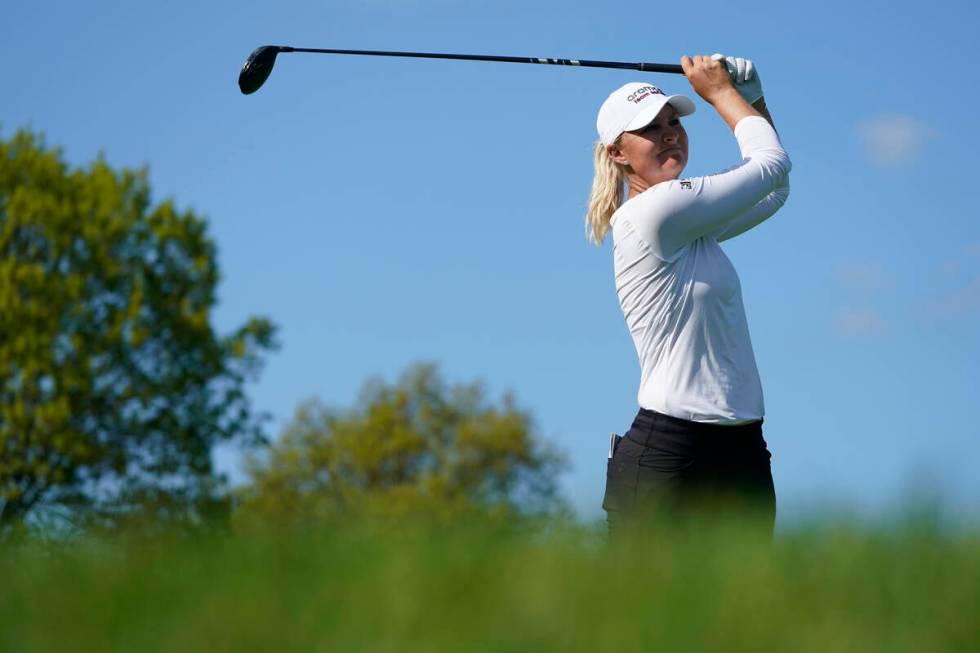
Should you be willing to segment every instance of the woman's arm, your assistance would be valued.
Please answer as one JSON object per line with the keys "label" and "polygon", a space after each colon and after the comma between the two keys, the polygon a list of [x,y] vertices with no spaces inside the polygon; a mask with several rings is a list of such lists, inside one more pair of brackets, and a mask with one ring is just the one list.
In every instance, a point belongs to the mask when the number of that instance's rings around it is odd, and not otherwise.
{"label": "woman's arm", "polygon": [[[783,206],[788,198],[790,187],[788,175],[785,175],[784,181],[758,203],[745,212],[735,217],[727,224],[712,235],[718,243],[735,237],[753,228],[770,217]],[[774,123],[763,96],[751,104],[770,124],[775,131]]]}
{"label": "woman's arm", "polygon": [[747,212],[759,221],[767,217],[752,210],[784,182],[792,165],[771,125],[760,115],[746,115],[739,121],[734,132],[742,154],[742,163],[718,174],[661,182],[633,198],[622,207],[640,236],[658,257],[668,261],[678,251],[698,238],[728,230],[730,223]]}
{"label": "woman's arm", "polygon": [[712,235],[718,243],[735,237],[753,228],[775,214],[785,203],[788,198],[790,188],[788,174],[780,186],[747,211],[737,216],[719,230]]}
{"label": "woman's arm", "polygon": [[[757,204],[744,213],[735,217],[727,224],[712,235],[719,243],[728,240],[745,232],[768,219],[785,204],[789,196],[789,174],[783,178],[783,182]],[[766,103],[766,97],[761,97],[752,103],[752,107],[776,129]]]}
{"label": "woman's arm", "polygon": [[727,230],[733,220],[747,212],[758,218],[762,214],[751,211],[784,182],[792,165],[769,121],[743,98],[734,87],[724,64],[703,56],[684,57],[680,60],[685,73],[695,91],[711,104],[733,131],[742,155],[742,163],[718,174],[660,183],[628,201],[630,220],[657,256],[668,260],[682,248],[701,237]]}

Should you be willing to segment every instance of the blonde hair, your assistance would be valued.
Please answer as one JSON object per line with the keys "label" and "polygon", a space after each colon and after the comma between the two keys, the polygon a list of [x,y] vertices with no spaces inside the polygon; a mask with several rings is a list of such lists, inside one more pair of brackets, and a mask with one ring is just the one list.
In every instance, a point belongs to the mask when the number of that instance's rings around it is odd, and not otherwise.
{"label": "blonde hair", "polygon": [[[594,146],[593,160],[595,172],[585,220],[585,230],[587,239],[597,245],[601,245],[610,228],[610,218],[623,202],[626,179],[626,166],[616,163],[608,152],[605,145],[601,141],[597,141]],[[619,146],[622,135],[615,140],[614,145]]]}

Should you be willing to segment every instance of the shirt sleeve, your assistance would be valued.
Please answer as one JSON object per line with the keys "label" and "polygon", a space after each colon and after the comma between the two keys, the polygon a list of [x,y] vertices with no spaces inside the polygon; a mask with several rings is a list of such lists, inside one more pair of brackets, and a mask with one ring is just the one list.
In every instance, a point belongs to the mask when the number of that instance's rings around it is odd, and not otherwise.
{"label": "shirt sleeve", "polygon": [[720,229],[712,234],[718,243],[735,237],[753,228],[770,217],[783,206],[788,198],[790,188],[788,174],[781,185],[748,210],[734,218]]}
{"label": "shirt sleeve", "polygon": [[[630,219],[639,234],[660,258],[668,261],[685,246],[706,235],[726,232],[736,222],[748,229],[767,217],[777,208],[778,195],[771,200],[765,199],[785,182],[792,165],[772,126],[762,116],[746,116],[737,123],[734,132],[742,157],[741,163],[717,174],[659,183],[630,200]],[[772,212],[762,217],[771,208]]]}

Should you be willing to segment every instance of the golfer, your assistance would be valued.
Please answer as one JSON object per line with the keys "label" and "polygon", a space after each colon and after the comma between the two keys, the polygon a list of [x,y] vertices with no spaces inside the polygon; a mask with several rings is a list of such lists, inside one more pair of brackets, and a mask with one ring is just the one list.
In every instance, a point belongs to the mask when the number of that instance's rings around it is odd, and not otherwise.
{"label": "golfer", "polygon": [[691,99],[667,94],[646,82],[626,84],[609,95],[598,111],[597,126],[599,138],[594,151],[595,175],[586,221],[587,236],[598,245],[612,231],[615,286],[640,363],[639,411],[624,437],[612,440],[603,504],[611,538],[626,525],[654,523],[652,517],[667,517],[666,524],[689,523],[686,518],[707,513],[746,516],[770,539],[773,535],[776,507],[769,452],[762,433],[763,395],[745,316],[738,274],[718,244],[745,232],[774,214],[787,200],[790,164],[765,105],[758,75],[751,61],[720,55],[682,57],[681,66],[694,91],[713,107],[733,132],[741,153],[740,163],[713,175],[681,178],[689,153],[689,141],[680,118],[696,111]]}

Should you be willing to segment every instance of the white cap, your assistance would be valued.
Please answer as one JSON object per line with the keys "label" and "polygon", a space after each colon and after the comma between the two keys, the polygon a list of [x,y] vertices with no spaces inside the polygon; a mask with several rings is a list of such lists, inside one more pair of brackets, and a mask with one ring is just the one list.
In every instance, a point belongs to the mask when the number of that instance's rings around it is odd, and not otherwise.
{"label": "white cap", "polygon": [[605,145],[611,145],[622,132],[640,129],[653,121],[666,104],[671,104],[681,116],[689,115],[696,110],[694,103],[687,97],[679,95],[666,96],[661,89],[644,82],[634,82],[626,84],[612,92],[599,109],[597,120],[597,128],[600,140]]}

